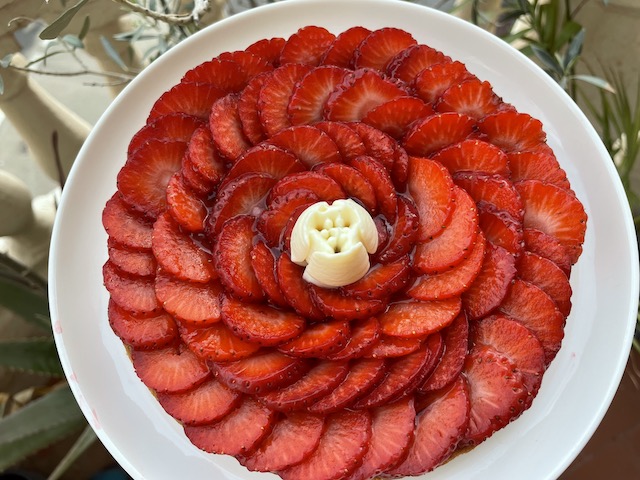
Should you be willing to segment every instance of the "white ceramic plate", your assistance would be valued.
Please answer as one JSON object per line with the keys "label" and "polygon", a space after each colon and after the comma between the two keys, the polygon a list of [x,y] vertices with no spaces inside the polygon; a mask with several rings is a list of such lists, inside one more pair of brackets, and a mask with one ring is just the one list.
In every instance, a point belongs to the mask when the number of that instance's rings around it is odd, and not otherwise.
{"label": "white ceramic plate", "polygon": [[178,424],[164,413],[155,399],[137,378],[121,342],[113,334],[106,318],[108,295],[102,285],[101,268],[107,257],[106,236],[101,225],[101,208],[116,189],[115,177],[123,164],[129,139],[144,123],[151,106],[164,91],[178,82],[185,71],[225,51],[243,49],[258,39],[278,36],[287,37],[304,25],[320,25],[336,33],[358,24],[372,29],[395,25],[408,31],[421,43],[426,43],[467,64],[469,70],[482,79],[490,81],[500,96],[543,122],[551,145],[590,217],[582,258],[572,272],[573,304],[562,349],[545,376],[542,387],[530,411],[472,451],[457,458],[423,478],[457,480],[512,478],[542,480],[558,477],[583,448],[606,412],[622,376],[630,345],[638,297],[638,264],[635,235],[625,195],[611,162],[595,131],[569,97],[537,67],[502,41],[451,16],[406,2],[381,0],[290,0],[245,12],[203,30],[169,52],[135,79],[106,111],[81,150],[66,185],[54,230],[50,266],[51,314],[59,353],[73,392],[94,430],[118,462],[136,479],[269,479],[274,475],[249,473],[229,457],[208,455],[191,446]]}

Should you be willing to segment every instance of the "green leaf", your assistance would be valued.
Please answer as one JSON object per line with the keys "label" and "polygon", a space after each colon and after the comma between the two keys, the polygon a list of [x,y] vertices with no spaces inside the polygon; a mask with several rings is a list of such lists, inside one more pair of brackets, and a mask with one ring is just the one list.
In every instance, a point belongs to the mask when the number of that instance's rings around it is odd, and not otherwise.
{"label": "green leaf", "polygon": [[4,93],[4,81],[1,75],[0,76],[0,95],[3,95]]}
{"label": "green leaf", "polygon": [[578,74],[580,75],[574,75],[569,78],[573,78],[571,79],[579,80],[597,87],[608,92],[616,94],[615,88],[606,80],[602,78],[590,75]]}
{"label": "green leaf", "polygon": [[558,36],[555,48],[558,50],[575,38],[575,36],[579,34],[583,28],[580,24],[572,20],[569,20],[564,23],[560,32]]}
{"label": "green leaf", "polygon": [[57,442],[82,429],[87,424],[75,400],[69,387],[65,386],[55,390],[31,403],[14,413],[0,420],[0,472],[48,446]]}
{"label": "green leaf", "polygon": [[6,55],[0,60],[0,67],[5,68],[9,67],[15,54],[14,53],[10,53]]}
{"label": "green leaf", "polygon": [[39,38],[43,40],[51,40],[57,38],[60,34],[69,24],[78,12],[89,0],[80,0],[79,2],[65,11],[39,34]]}
{"label": "green leaf", "polygon": [[100,36],[100,40],[106,52],[109,56],[122,70],[126,72],[129,70],[127,66],[118,53],[107,38],[103,36]]}
{"label": "green leaf", "polygon": [[56,347],[52,338],[34,338],[32,339],[8,340],[0,342],[0,366],[8,368],[12,370],[19,370],[58,378],[62,378],[64,374],[58,358]]}
{"label": "green leaf", "polygon": [[48,304],[46,296],[39,292],[13,279],[5,277],[0,277],[0,304],[19,315],[26,320],[49,331],[50,327]]}
{"label": "green leaf", "polygon": [[84,49],[84,44],[82,40],[81,40],[79,36],[72,34],[67,34],[62,37],[63,41],[69,45],[75,48],[82,49]]}
{"label": "green leaf", "polygon": [[84,39],[89,31],[90,27],[90,17],[86,15],[83,25],[79,34],[78,35],[79,39],[84,40]]}
{"label": "green leaf", "polygon": [[87,426],[83,432],[71,448],[49,476],[46,480],[56,480],[66,473],[70,466],[92,445],[96,442],[97,437],[91,426]]}
{"label": "green leaf", "polygon": [[552,71],[556,73],[558,77],[562,77],[564,73],[562,68],[560,64],[556,58],[551,54],[539,46],[532,43],[531,47],[534,54],[542,63],[545,66]]}
{"label": "green leaf", "polygon": [[565,71],[569,69],[576,61],[580,54],[582,49],[585,37],[585,30],[583,27],[572,39],[566,52],[564,57],[563,66]]}

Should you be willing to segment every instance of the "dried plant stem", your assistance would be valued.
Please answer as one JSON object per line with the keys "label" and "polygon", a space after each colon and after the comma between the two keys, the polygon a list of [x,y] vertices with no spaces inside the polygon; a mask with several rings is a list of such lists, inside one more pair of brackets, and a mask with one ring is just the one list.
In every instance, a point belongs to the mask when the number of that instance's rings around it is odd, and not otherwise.
{"label": "dried plant stem", "polygon": [[87,75],[93,75],[117,79],[117,80],[128,81],[134,78],[134,75],[122,74],[113,72],[97,71],[86,69],[71,71],[49,71],[25,67],[21,67],[14,65],[9,65],[8,68],[18,71],[34,74],[45,75],[50,76],[71,77]]}
{"label": "dried plant stem", "polygon": [[200,18],[210,10],[211,6],[210,0],[194,0],[192,11],[187,14],[182,14],[164,13],[152,10],[129,0],[113,0],[125,6],[132,11],[138,13],[142,14],[150,18],[178,26],[185,25],[198,22]]}

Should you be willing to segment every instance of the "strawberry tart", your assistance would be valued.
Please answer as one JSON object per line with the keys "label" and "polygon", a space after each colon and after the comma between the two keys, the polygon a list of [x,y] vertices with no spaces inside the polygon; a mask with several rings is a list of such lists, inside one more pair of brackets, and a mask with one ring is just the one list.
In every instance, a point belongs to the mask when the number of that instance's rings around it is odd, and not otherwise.
{"label": "strawberry tart", "polygon": [[108,317],[112,329],[126,346],[137,374],[197,449],[233,456],[250,471],[273,472],[286,480],[327,480],[414,476],[436,468],[452,456],[483,441],[523,413],[533,403],[546,370],[560,349],[571,304],[570,271],[582,252],[587,215],[547,142],[542,122],[508,104],[460,62],[416,40],[408,32],[392,27],[373,30],[357,26],[336,35],[318,26],[306,26],[289,37],[262,39],[241,51],[225,52],[185,73],[181,81],[155,101],[144,126],[132,137],[114,194],[104,208],[102,220],[108,235],[108,259],[102,270],[109,297]]}

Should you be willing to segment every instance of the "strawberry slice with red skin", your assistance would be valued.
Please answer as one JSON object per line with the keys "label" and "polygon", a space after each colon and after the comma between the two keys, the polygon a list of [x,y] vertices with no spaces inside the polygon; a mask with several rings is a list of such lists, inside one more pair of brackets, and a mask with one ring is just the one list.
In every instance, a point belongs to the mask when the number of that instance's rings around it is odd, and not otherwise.
{"label": "strawberry slice with red skin", "polygon": [[394,160],[391,172],[391,177],[393,182],[396,187],[397,191],[406,191],[407,182],[409,173],[409,157],[405,149],[399,144],[394,145]]}
{"label": "strawberry slice with red skin", "polygon": [[418,392],[425,393],[437,391],[450,384],[458,377],[463,368],[468,351],[469,337],[469,324],[465,314],[461,313],[450,325],[441,331],[443,342],[443,350],[442,355],[439,360],[433,371],[418,388]]}
{"label": "strawberry slice with red skin", "polygon": [[252,267],[248,261],[253,247],[254,231],[253,227],[255,219],[248,215],[241,215],[228,220],[223,226],[217,239],[212,252],[215,268],[225,289],[241,300],[252,302],[259,302],[264,298],[264,294],[258,282]]}
{"label": "strawberry slice with red skin", "polygon": [[213,141],[219,153],[226,158],[232,161],[238,157],[251,146],[250,141],[245,137],[242,123],[239,115],[238,106],[238,95],[234,94],[229,94],[216,101],[212,106],[209,117],[209,125]]}
{"label": "strawberry slice with red skin", "polygon": [[375,317],[367,318],[350,322],[350,334],[343,348],[330,354],[326,357],[332,360],[348,360],[361,357],[378,339],[380,330],[379,323]]}
{"label": "strawberry slice with red skin", "polygon": [[188,152],[190,164],[195,171],[209,182],[212,186],[217,185],[225,172],[225,166],[223,161],[218,154],[215,149],[210,129],[206,125],[197,129],[189,141]]}
{"label": "strawberry slice with red skin", "polygon": [[330,177],[340,184],[347,196],[360,202],[371,215],[375,215],[377,208],[377,201],[374,188],[364,175],[356,169],[344,163],[322,163],[313,168],[314,170]]}
{"label": "strawberry slice with red skin", "polygon": [[177,113],[181,113],[197,117],[205,121],[209,118],[209,113],[214,102],[225,95],[224,91],[209,83],[181,82],[164,93],[154,104],[147,119],[147,123],[151,123],[158,118],[165,115]]}
{"label": "strawberry slice with red skin", "polygon": [[537,151],[530,151],[526,152],[513,152],[508,155],[508,159],[509,167],[511,172],[510,177],[511,181],[515,183],[526,180],[538,180],[542,182],[553,184],[561,188],[568,190],[570,189],[570,184],[565,171],[560,166],[555,156],[552,152]]}
{"label": "strawberry slice with red skin", "polygon": [[308,168],[320,163],[341,162],[341,157],[335,142],[325,133],[321,130],[309,125],[297,125],[281,131],[269,139],[269,143],[273,144],[290,152],[303,164]]}
{"label": "strawberry slice with red skin", "polygon": [[351,362],[350,371],[343,381],[331,392],[327,395],[321,398],[307,409],[311,412],[324,415],[336,412],[345,408],[349,408],[359,398],[365,395],[373,389],[384,377],[386,373],[385,361],[382,359],[358,359]]}
{"label": "strawberry slice with red skin", "polygon": [[206,283],[217,277],[213,269],[211,255],[204,250],[193,238],[181,229],[179,225],[168,212],[164,212],[154,224],[152,239],[152,250],[159,266],[168,273],[180,279],[201,283]]}
{"label": "strawberry slice with red skin", "polygon": [[426,403],[426,407],[421,409],[415,420],[414,439],[410,446],[402,463],[387,471],[386,474],[394,476],[409,476],[418,475],[432,470],[446,461],[454,452],[460,440],[464,435],[469,423],[470,413],[469,388],[464,378],[460,376],[449,388],[436,392],[420,401]]}
{"label": "strawberry slice with red skin", "polygon": [[158,401],[166,412],[184,425],[204,425],[219,421],[238,406],[242,398],[241,394],[232,390],[216,379],[212,378],[197,386],[184,392],[176,393],[158,393]]}
{"label": "strawberry slice with red skin", "polygon": [[196,170],[196,166],[189,153],[188,148],[182,159],[180,171],[186,184],[196,193],[204,197],[210,195],[213,190],[213,186],[209,180],[208,180]]}
{"label": "strawberry slice with red skin", "polygon": [[414,257],[413,267],[417,272],[430,274],[441,273],[457,266],[471,251],[476,240],[478,229],[478,212],[474,201],[465,191],[458,187],[454,187],[453,194],[454,208],[449,221],[440,234],[432,240],[417,245]]}
{"label": "strawberry slice with red skin", "polygon": [[397,210],[396,220],[392,232],[391,237],[387,243],[379,242],[382,248],[377,256],[378,263],[386,264],[395,261],[412,250],[418,237],[419,229],[419,215],[416,207],[412,200],[402,195],[397,195]]}
{"label": "strawberry slice with red skin", "polygon": [[277,306],[284,307],[288,307],[288,304],[278,284],[275,267],[276,263],[274,255],[269,247],[263,241],[258,241],[253,247],[250,254],[251,260],[251,266],[255,274],[257,280],[260,286],[266,295],[267,299]]}
{"label": "strawberry slice with red skin", "polygon": [[200,358],[207,361],[218,362],[228,362],[248,357],[254,354],[260,348],[259,345],[246,342],[236,337],[223,322],[219,322],[205,328],[182,325],[180,329],[180,335],[182,340],[188,347],[192,351]]}
{"label": "strawberry slice with red skin", "polygon": [[182,160],[186,147],[185,142],[175,141],[150,140],[129,157],[117,176],[117,184],[123,200],[130,206],[148,216],[155,218],[161,214],[166,208],[165,190],[172,175],[181,168]]}
{"label": "strawberry slice with red skin", "polygon": [[421,99],[411,96],[400,96],[377,106],[369,111],[362,119],[363,122],[387,134],[397,140],[402,139],[410,128],[412,124],[434,114],[433,108],[425,103]]}
{"label": "strawberry slice with red skin", "polygon": [[453,85],[458,84],[466,80],[475,78],[466,68],[464,64],[458,61],[436,64],[426,68],[415,77],[412,86],[417,96],[428,103],[435,103],[442,95],[445,91]]}
{"label": "strawberry slice with red skin", "polygon": [[276,182],[275,178],[263,173],[246,173],[236,178],[225,185],[225,188],[219,190],[216,197],[214,206],[207,219],[206,229],[210,237],[218,235],[224,224],[228,220],[236,216],[248,214],[259,215],[264,208],[264,199]]}
{"label": "strawberry slice with red skin", "polygon": [[498,175],[491,175],[479,172],[460,172],[453,175],[454,183],[462,188],[474,199],[476,203],[485,202],[494,205],[497,209],[505,211],[517,221],[521,221],[524,213],[522,201],[518,192],[511,182],[505,178]]}
{"label": "strawberry slice with red skin", "polygon": [[116,335],[125,343],[135,349],[141,350],[162,348],[173,342],[177,337],[178,331],[176,323],[171,316],[164,312],[155,315],[140,317],[134,316],[129,312],[121,308],[111,299],[108,306],[108,317],[110,326]]}
{"label": "strawberry slice with red skin", "polygon": [[288,64],[277,68],[273,72],[265,81],[258,98],[258,114],[264,130],[267,136],[270,137],[292,125],[288,113],[288,106],[296,86],[311,69],[309,66],[300,64]]}
{"label": "strawberry slice with red skin", "polygon": [[260,92],[266,80],[270,77],[270,73],[267,72],[252,78],[244,89],[239,93],[237,109],[245,136],[249,141],[255,145],[266,139],[266,137],[258,113],[257,106]]}
{"label": "strawberry slice with red skin", "polygon": [[479,231],[473,247],[461,262],[450,270],[437,274],[419,276],[411,287],[407,290],[407,296],[419,300],[440,300],[450,298],[461,295],[475,279],[479,273],[482,267],[486,243],[484,235]]}
{"label": "strawberry slice with red skin", "polygon": [[311,191],[306,189],[296,189],[288,192],[275,198],[266,210],[262,212],[257,223],[257,228],[263,235],[268,244],[273,247],[280,245],[282,234],[288,222],[299,207],[308,206],[319,201],[319,197]]}
{"label": "strawberry slice with red skin", "polygon": [[354,52],[353,61],[354,68],[372,68],[384,72],[388,63],[400,52],[417,43],[415,39],[407,32],[397,28],[388,27],[373,31],[361,42]]}
{"label": "strawberry slice with red skin", "polygon": [[470,171],[501,175],[505,177],[509,177],[510,173],[507,155],[499,148],[489,143],[476,139],[468,139],[446,148],[433,155],[432,160],[439,162],[448,169],[451,174],[464,171]]}
{"label": "strawberry slice with red skin", "polygon": [[471,350],[465,362],[464,374],[469,384],[469,392],[470,408],[468,429],[461,443],[463,445],[476,445],[481,442],[519,416],[526,409],[527,392],[522,380],[522,376],[511,361],[491,347],[483,345],[475,345]]}
{"label": "strawberry slice with red skin", "polygon": [[339,290],[331,289],[327,289],[311,285],[310,290],[313,301],[326,316],[338,320],[353,320],[367,318],[377,314],[384,310],[385,306],[385,302],[378,299],[360,299],[344,295]]}
{"label": "strawberry slice with red skin", "polygon": [[507,294],[516,273],[515,258],[506,249],[487,243],[485,255],[481,270],[471,285],[461,296],[463,307],[470,319],[477,319],[487,315],[499,306]]}
{"label": "strawberry slice with red skin", "polygon": [[277,418],[276,413],[251,397],[244,397],[239,406],[220,420],[212,424],[197,426],[185,426],[184,431],[191,443],[201,450],[210,453],[225,454],[234,456],[247,454],[257,447],[262,440],[268,435]]}
{"label": "strawberry slice with red skin", "polygon": [[337,480],[347,478],[360,464],[364,455],[368,448],[371,437],[371,426],[372,422],[370,414],[366,411],[354,412],[346,410],[329,415],[325,420],[325,429],[316,448],[310,456],[301,463],[283,470],[277,473],[285,480]]}
{"label": "strawberry slice with red skin", "polygon": [[309,171],[291,174],[280,180],[273,186],[267,198],[267,203],[269,206],[273,204],[277,198],[290,192],[296,190],[304,189],[310,191],[316,195],[320,201],[326,201],[330,203],[338,199],[346,198],[347,196],[340,184],[327,175],[317,172]]}
{"label": "strawberry slice with red skin", "polygon": [[313,320],[325,320],[325,316],[316,305],[312,299],[309,285],[302,277],[305,268],[292,262],[288,253],[284,252],[278,259],[276,265],[276,271],[279,285],[287,301],[292,308],[303,317]]}
{"label": "strawberry slice with red skin", "polygon": [[554,263],[569,277],[571,270],[571,256],[565,246],[560,243],[558,239],[539,230],[531,228],[525,228],[523,234],[526,250],[550,260]]}
{"label": "strawberry slice with red skin", "polygon": [[552,261],[530,252],[524,252],[518,263],[518,277],[523,280],[536,286],[542,290],[553,299],[556,305],[564,317],[568,317],[571,310],[571,301],[572,289],[566,274]]}
{"label": "strawberry slice with red skin", "polygon": [[128,275],[117,268],[109,259],[103,266],[103,279],[105,287],[109,291],[111,298],[118,306],[127,311],[136,315],[142,315],[160,312],[161,306],[156,298],[154,290],[154,278],[132,276]]}
{"label": "strawberry slice with red skin", "polygon": [[318,358],[325,358],[333,352],[342,349],[345,345],[350,334],[349,322],[345,321],[335,320],[333,321],[316,323],[306,328],[300,335],[285,343],[278,346],[278,350],[289,355],[297,357]]}
{"label": "strawberry slice with red skin", "polygon": [[480,200],[478,206],[479,224],[488,241],[497,246],[503,247],[511,253],[518,259],[523,252],[524,248],[523,232],[522,224],[518,222],[508,213],[499,209],[493,205]]}
{"label": "strawberry slice with red skin", "polygon": [[409,174],[408,187],[409,193],[413,199],[419,216],[419,225],[417,237],[417,241],[422,242],[428,241],[441,234],[454,208],[454,185],[451,177],[446,169],[438,163],[426,158],[409,156]]}
{"label": "strawberry slice with red skin", "polygon": [[132,276],[149,277],[155,275],[157,264],[153,255],[150,251],[146,251],[131,250],[116,243],[109,239],[108,244],[108,252],[109,260],[121,271]]}
{"label": "strawberry slice with red skin", "polygon": [[126,156],[130,156],[149,140],[154,139],[169,141],[175,141],[188,142],[195,130],[204,125],[204,121],[200,118],[182,113],[172,113],[157,118],[140,129],[132,138],[129,144]]}
{"label": "strawberry slice with red skin", "polygon": [[166,192],[167,210],[173,218],[184,230],[194,233],[203,232],[205,219],[208,212],[202,200],[186,184],[181,173],[177,171],[171,178],[167,186]]}
{"label": "strawberry slice with red skin", "polygon": [[396,153],[396,147],[397,143],[388,135],[380,131],[375,128],[364,123],[350,123],[350,127],[356,131],[362,140],[367,150],[367,155],[373,158],[384,166],[387,172],[391,173],[395,161]]}
{"label": "strawberry slice with red skin", "polygon": [[435,105],[435,109],[439,112],[457,112],[478,120],[497,111],[502,108],[507,108],[500,98],[494,92],[489,82],[483,81],[476,79],[470,79],[461,83],[450,86],[442,95]]}
{"label": "strawberry slice with red skin", "polygon": [[305,26],[289,37],[283,46],[280,58],[280,65],[291,63],[296,64],[303,64],[311,66],[317,66],[326,51],[335,39],[335,35],[324,28],[316,26]]}
{"label": "strawberry slice with red skin", "polygon": [[250,79],[262,73],[273,71],[273,66],[265,59],[246,50],[238,50],[240,51],[226,52],[221,53],[218,57],[221,60],[233,61],[238,64],[243,71],[247,79]]}
{"label": "strawberry slice with red skin", "polygon": [[221,319],[237,337],[243,340],[263,346],[272,346],[279,345],[297,336],[304,330],[305,320],[293,312],[280,310],[265,304],[254,304],[246,303],[228,296],[223,296],[221,303]]}
{"label": "strawberry slice with red skin", "polygon": [[123,200],[120,193],[116,192],[106,203],[102,213],[102,224],[110,239],[119,245],[134,250],[151,250],[151,236],[153,229],[153,221],[134,210]]}
{"label": "strawberry slice with red skin", "polygon": [[260,173],[265,174],[277,180],[282,178],[289,174],[305,171],[306,169],[305,165],[300,161],[290,152],[276,146],[265,143],[262,143],[247,150],[240,156],[229,170],[220,187],[222,189],[232,180],[246,173]]}
{"label": "strawberry slice with red skin", "polygon": [[356,49],[359,45],[371,32],[370,30],[361,26],[356,26],[350,28],[339,34],[325,52],[321,61],[321,65],[332,65],[349,69],[352,65],[352,60]]}
{"label": "strawberry slice with red skin", "polygon": [[262,403],[275,410],[289,412],[306,408],[315,402],[315,401],[334,389],[344,380],[348,373],[349,367],[347,362],[339,362],[327,360],[322,360],[310,369],[304,376],[294,383],[288,386],[257,396]]}
{"label": "strawberry slice with red skin", "polygon": [[551,362],[559,350],[564,334],[565,317],[561,314],[553,300],[542,290],[534,285],[516,278],[498,311],[520,322],[532,332],[539,340],[544,350],[547,365]]}
{"label": "strawberry slice with red skin", "polygon": [[478,128],[484,139],[502,149],[507,153],[531,150],[545,143],[546,135],[541,122],[527,114],[518,112],[511,110],[499,112],[487,116],[478,123]]}
{"label": "strawberry slice with red skin", "polygon": [[347,161],[362,155],[366,155],[367,150],[361,138],[353,129],[344,123],[339,122],[322,121],[313,125],[324,131],[336,144],[343,160]]}
{"label": "strawberry slice with red skin", "polygon": [[361,173],[373,187],[380,213],[386,217],[387,221],[394,222],[396,218],[396,207],[398,202],[394,184],[391,179],[388,172],[383,165],[374,158],[370,156],[360,156],[349,161],[349,165],[353,167]]}
{"label": "strawberry slice with red skin", "polygon": [[132,350],[131,355],[132,363],[137,375],[147,387],[159,393],[168,392],[176,393],[186,391],[202,383],[209,378],[211,374],[205,363],[184,346],[184,345],[153,350]]}
{"label": "strawberry slice with red skin", "polygon": [[346,295],[361,299],[383,299],[389,297],[403,288],[409,279],[410,273],[411,261],[410,256],[406,255],[395,261],[387,264],[374,265],[360,280],[341,288],[342,293]]}
{"label": "strawberry slice with red skin", "polygon": [[200,64],[186,73],[181,80],[183,82],[190,82],[211,84],[226,94],[231,93],[238,92],[244,88],[247,79],[245,73],[238,63],[230,60],[223,60],[215,58],[211,60]]}
{"label": "strawberry slice with red skin", "polygon": [[424,338],[432,333],[436,332],[447,326],[456,318],[460,311],[461,303],[458,297],[443,300],[417,301],[404,302],[391,304],[385,312],[378,317],[381,327],[381,332],[385,335],[408,338]]}
{"label": "strawberry slice with red skin", "polygon": [[215,363],[212,367],[215,371],[218,379],[234,390],[250,394],[260,394],[290,385],[298,380],[310,369],[311,365],[309,361],[288,356],[274,350],[261,350],[246,358],[230,362],[223,362]]}
{"label": "strawberry slice with red skin", "polygon": [[269,434],[260,444],[257,449],[248,456],[239,458],[239,460],[248,470],[266,472],[279,471],[300,463],[310,456],[317,447],[324,429],[324,419],[320,416],[302,412],[294,412],[278,420]]}
{"label": "strawberry slice with red skin", "polygon": [[582,204],[576,197],[566,190],[551,184],[547,184],[536,180],[530,180],[517,183],[515,187],[520,195],[524,208],[524,227],[536,229],[541,231],[558,239],[561,244],[565,246],[570,256],[572,265],[576,262],[581,254],[586,230],[587,215]]}
{"label": "strawberry slice with red skin", "polygon": [[351,71],[345,68],[327,65],[314,68],[305,75],[294,88],[287,109],[290,120],[293,125],[313,124],[319,121],[323,120],[325,105],[330,96],[338,86],[342,84],[348,77],[352,75]]}
{"label": "strawberry slice with red skin", "polygon": [[182,324],[197,327],[212,325],[220,320],[220,296],[223,287],[216,280],[209,283],[197,283],[181,280],[171,276],[160,270],[155,279],[155,292],[164,309],[179,320]]}
{"label": "strawberry slice with red skin", "polygon": [[286,41],[283,37],[275,37],[267,39],[261,39],[247,47],[246,51],[263,58],[268,62],[275,67],[279,66],[280,56]]}
{"label": "strawberry slice with red skin", "polygon": [[411,46],[400,52],[390,61],[386,68],[386,72],[390,77],[398,79],[409,84],[413,82],[418,75],[425,69],[437,64],[450,63],[452,59],[441,52],[423,44],[417,44]]}
{"label": "strawberry slice with red skin", "polygon": [[381,73],[368,69],[357,69],[352,75],[346,76],[343,82],[335,88],[326,101],[324,109],[324,118],[333,121],[358,122],[364,118],[370,110],[394,98],[406,95],[406,91],[391,81],[384,78]]}
{"label": "strawberry slice with red skin", "polygon": [[444,148],[462,141],[469,137],[473,133],[476,122],[470,117],[461,113],[448,112],[435,114],[420,121],[415,123],[407,133],[402,141],[402,145],[410,155],[426,157],[431,155]]}
{"label": "strawberry slice with red skin", "polygon": [[420,337],[410,338],[390,336],[380,333],[377,341],[364,351],[362,356],[366,358],[397,358],[406,356],[418,350],[422,345],[424,338]]}

